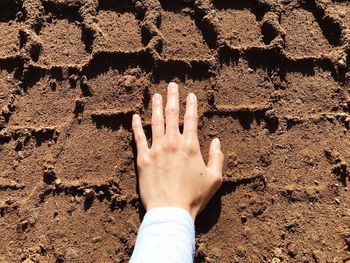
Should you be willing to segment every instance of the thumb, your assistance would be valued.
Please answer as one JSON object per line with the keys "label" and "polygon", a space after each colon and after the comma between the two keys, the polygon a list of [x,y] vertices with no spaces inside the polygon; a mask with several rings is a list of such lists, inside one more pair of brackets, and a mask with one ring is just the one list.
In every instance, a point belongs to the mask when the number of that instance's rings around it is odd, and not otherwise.
{"label": "thumb", "polygon": [[221,150],[220,140],[217,138],[216,138],[212,140],[210,145],[209,156],[207,167],[213,174],[213,175],[222,179],[222,172],[223,166],[224,156]]}

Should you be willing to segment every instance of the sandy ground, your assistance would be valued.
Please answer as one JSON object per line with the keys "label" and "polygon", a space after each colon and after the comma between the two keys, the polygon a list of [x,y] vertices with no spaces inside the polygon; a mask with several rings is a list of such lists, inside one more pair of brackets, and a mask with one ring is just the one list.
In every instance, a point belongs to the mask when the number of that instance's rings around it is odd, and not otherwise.
{"label": "sandy ground", "polygon": [[168,81],[178,81],[180,88],[182,114],[184,109],[184,100],[188,92],[195,92],[199,96],[200,126],[199,132],[203,153],[207,157],[209,141],[217,135],[222,141],[226,158],[223,186],[196,223],[197,233],[196,262],[350,262],[350,194],[348,188],[350,176],[350,98],[349,94],[350,36],[350,2],[345,0],[189,0],[185,1],[165,0],[1,0],[0,8],[0,262],[127,262],[132,252],[138,227],[144,213],[137,192],[135,165],[135,148],[131,131],[131,116],[136,111],[144,117],[148,137],[150,133],[150,98],[155,91],[164,95]]}

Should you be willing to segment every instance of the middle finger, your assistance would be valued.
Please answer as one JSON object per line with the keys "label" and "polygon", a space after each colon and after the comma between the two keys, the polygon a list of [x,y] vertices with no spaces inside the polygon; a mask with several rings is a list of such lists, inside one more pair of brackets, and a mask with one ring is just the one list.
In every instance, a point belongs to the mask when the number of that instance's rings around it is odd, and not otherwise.
{"label": "middle finger", "polygon": [[171,136],[176,134],[179,133],[179,93],[177,84],[173,82],[170,82],[168,86],[167,100],[166,111],[166,134]]}

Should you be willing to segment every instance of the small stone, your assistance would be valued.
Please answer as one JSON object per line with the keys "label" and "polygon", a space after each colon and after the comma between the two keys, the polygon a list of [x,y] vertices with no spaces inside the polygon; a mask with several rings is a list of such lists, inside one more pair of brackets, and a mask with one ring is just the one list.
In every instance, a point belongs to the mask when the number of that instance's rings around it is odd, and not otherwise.
{"label": "small stone", "polygon": [[338,61],[339,65],[340,65],[344,67],[346,66],[346,60],[343,58],[342,58]]}
{"label": "small stone", "polygon": [[98,236],[94,237],[93,237],[91,241],[93,242],[91,243],[97,243],[101,241],[102,241],[102,237]]}
{"label": "small stone", "polygon": [[5,115],[9,114],[10,111],[7,105],[3,106],[3,107],[1,111],[2,111],[2,114],[7,114]]}
{"label": "small stone", "polygon": [[53,17],[52,13],[49,12],[46,17],[47,22],[51,23],[53,21]]}
{"label": "small stone", "polygon": [[61,181],[58,177],[54,182],[56,186],[60,185],[61,183]]}
{"label": "small stone", "polygon": [[346,117],[344,121],[345,124],[348,125],[350,124],[350,117]]}
{"label": "small stone", "polygon": [[113,223],[115,222],[115,218],[112,216],[108,216],[106,220],[106,222]]}
{"label": "small stone", "polygon": [[74,199],[75,202],[79,204],[80,202],[81,204],[82,198],[79,196],[75,196]]}
{"label": "small stone", "polygon": [[139,225],[131,218],[126,222],[128,222],[134,232],[137,233],[137,231],[139,227]]}
{"label": "small stone", "polygon": [[84,197],[89,198],[94,198],[95,196],[95,192],[91,189],[85,189],[84,193]]}
{"label": "small stone", "polygon": [[227,165],[229,169],[230,170],[234,170],[239,164],[238,156],[234,153],[230,153],[227,158],[228,162],[227,160]]}
{"label": "small stone", "polygon": [[35,262],[28,258],[24,260],[23,263],[35,263]]}
{"label": "small stone", "polygon": [[66,258],[67,262],[71,262],[81,260],[81,256],[78,250],[76,249],[70,248],[69,247],[65,253],[65,260]]}
{"label": "small stone", "polygon": [[221,258],[222,254],[222,250],[219,248],[216,247],[212,249],[212,253],[215,257],[220,258]]}
{"label": "small stone", "polygon": [[129,75],[128,75],[124,76],[124,77],[121,84],[127,89],[129,89],[133,88],[135,82],[137,78],[135,76]]}
{"label": "small stone", "polygon": [[23,220],[25,221],[20,222],[20,224],[19,224],[22,231],[25,231],[27,228],[28,230],[29,222],[28,220]]}
{"label": "small stone", "polygon": [[339,205],[340,204],[340,200],[337,198],[334,199],[337,204]]}
{"label": "small stone", "polygon": [[81,76],[80,80],[82,84],[87,84],[87,78],[84,74],[83,76]]}
{"label": "small stone", "polygon": [[19,151],[17,152],[18,156],[19,161],[20,160],[26,157],[25,156],[25,155],[23,151]]}
{"label": "small stone", "polygon": [[15,14],[17,15],[15,15],[17,19],[21,19],[23,16],[23,12],[20,11]]}
{"label": "small stone", "polygon": [[13,168],[17,168],[19,164],[19,161],[18,160],[14,160],[13,163]]}
{"label": "small stone", "polygon": [[319,184],[318,180],[314,180],[314,184],[316,185],[320,185]]}
{"label": "small stone", "polygon": [[278,247],[276,247],[273,251],[275,257],[280,258],[282,257],[283,253],[282,249]]}
{"label": "small stone", "polygon": [[342,10],[337,14],[342,18],[345,18],[347,14],[347,12]]}

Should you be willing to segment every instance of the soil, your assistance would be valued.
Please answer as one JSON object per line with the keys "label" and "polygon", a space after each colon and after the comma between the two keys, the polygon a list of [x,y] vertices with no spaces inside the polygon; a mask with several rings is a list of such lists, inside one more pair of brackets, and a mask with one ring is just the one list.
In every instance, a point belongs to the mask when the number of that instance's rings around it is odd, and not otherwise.
{"label": "soil", "polygon": [[136,111],[144,117],[146,134],[150,137],[150,98],[155,91],[165,95],[167,82],[175,81],[179,83],[182,115],[187,92],[195,92],[199,99],[199,134],[203,155],[207,158],[209,141],[216,136],[221,139],[225,156],[224,184],[196,222],[196,262],[350,262],[350,58],[350,2],[346,0],[177,0],[2,0],[0,7],[0,262],[128,262],[144,212],[138,195],[135,162],[136,151],[131,130],[131,116]]}

